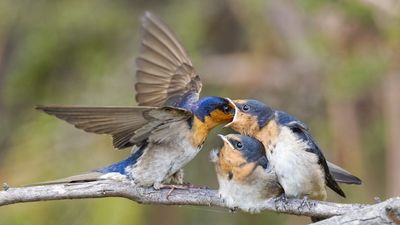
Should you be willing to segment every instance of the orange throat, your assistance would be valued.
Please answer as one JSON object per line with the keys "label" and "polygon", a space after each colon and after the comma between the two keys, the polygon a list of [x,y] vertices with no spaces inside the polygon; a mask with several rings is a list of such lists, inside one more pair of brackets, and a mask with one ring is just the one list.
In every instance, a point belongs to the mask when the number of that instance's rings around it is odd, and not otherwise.
{"label": "orange throat", "polygon": [[225,146],[220,150],[220,154],[218,162],[218,169],[220,174],[222,175],[226,175],[231,174],[231,179],[232,179],[238,182],[245,182],[246,178],[253,172],[256,167],[256,163],[249,163],[243,158],[239,152],[230,149]]}
{"label": "orange throat", "polygon": [[209,132],[211,128],[208,127],[206,122],[207,121],[203,122],[200,120],[195,116],[194,115],[192,127],[192,131],[191,135],[192,135],[191,141],[194,147],[195,146],[200,147],[204,142],[209,133]]}
{"label": "orange throat", "polygon": [[207,116],[204,118],[204,122],[200,120],[197,116],[194,116],[192,126],[192,144],[199,147],[203,144],[205,140],[208,135],[210,130],[219,125],[223,123],[228,122],[232,119],[232,115],[227,115],[223,113],[219,110],[216,110],[211,113],[211,115]]}

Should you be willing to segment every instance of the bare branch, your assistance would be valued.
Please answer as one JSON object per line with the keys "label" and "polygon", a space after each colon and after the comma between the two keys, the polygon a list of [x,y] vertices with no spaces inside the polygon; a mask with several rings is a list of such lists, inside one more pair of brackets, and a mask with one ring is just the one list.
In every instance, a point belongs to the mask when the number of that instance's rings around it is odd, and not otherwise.
{"label": "bare branch", "polygon": [[[132,183],[109,180],[98,181],[82,183],[58,184],[41,186],[23,187],[12,188],[6,187],[4,191],[0,191],[0,206],[19,203],[54,200],[93,198],[118,197],[126,198],[139,203],[146,204],[179,205],[213,206],[227,208],[223,201],[220,199],[216,190],[205,188],[200,188],[176,189],[168,196],[170,189],[155,190],[152,188],[142,188],[133,186]],[[358,219],[362,219],[364,215],[367,216],[365,211],[376,210],[381,211],[387,207],[391,207],[392,211],[397,209],[395,204],[400,205],[400,198],[393,198],[381,203],[373,205],[349,204],[343,204],[328,202],[322,202],[309,200],[309,206],[305,205],[302,200],[296,199],[290,199],[285,203],[278,199],[271,199],[264,202],[263,210],[289,214],[327,218],[334,216],[339,216],[325,221],[337,221],[344,218],[353,218],[356,214]],[[386,220],[390,220],[389,214],[384,211]],[[360,212],[357,214],[352,212]],[[351,212],[350,214],[345,214]]]}
{"label": "bare branch", "polygon": [[399,197],[395,198],[392,198],[378,204],[370,205],[366,206],[361,209],[354,211],[348,213],[341,216],[335,216],[331,218],[321,221],[314,224],[323,225],[332,225],[343,224],[347,225],[360,224],[366,225],[381,224],[400,224],[400,198]]}

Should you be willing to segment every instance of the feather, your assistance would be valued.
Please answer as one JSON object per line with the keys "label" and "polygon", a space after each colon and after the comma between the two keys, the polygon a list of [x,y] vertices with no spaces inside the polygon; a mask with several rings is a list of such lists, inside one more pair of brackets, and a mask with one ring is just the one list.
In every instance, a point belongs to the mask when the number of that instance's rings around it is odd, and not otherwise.
{"label": "feather", "polygon": [[87,182],[105,179],[100,177],[104,175],[104,173],[96,172],[87,172],[89,173],[85,173],[81,174],[72,176],[65,178],[54,180],[53,180],[42,182],[35,183],[27,185],[25,186],[31,186],[50,185],[55,184],[72,183],[83,182]]}
{"label": "feather", "polygon": [[140,44],[140,53],[136,60],[137,69],[136,74],[137,82],[135,86],[136,94],[136,99],[140,106],[166,106],[179,105],[183,99],[181,97],[191,92],[196,93],[200,93],[202,84],[193,67],[192,63],[185,50],[174,34],[162,20],[148,11],[142,18],[142,32]]}
{"label": "feather", "polygon": [[113,144],[115,148],[120,149],[135,145],[130,140],[134,134],[134,132],[143,126],[148,122],[143,116],[144,112],[154,109],[154,107],[97,107],[75,106],[37,106],[36,109],[47,113],[74,125],[75,127],[91,133],[104,134],[110,134],[113,138]]}
{"label": "feather", "polygon": [[354,184],[359,185],[363,182],[359,178],[353,175],[349,172],[338,166],[328,161],[327,162],[328,166],[331,173],[335,181],[341,183],[350,184]]}

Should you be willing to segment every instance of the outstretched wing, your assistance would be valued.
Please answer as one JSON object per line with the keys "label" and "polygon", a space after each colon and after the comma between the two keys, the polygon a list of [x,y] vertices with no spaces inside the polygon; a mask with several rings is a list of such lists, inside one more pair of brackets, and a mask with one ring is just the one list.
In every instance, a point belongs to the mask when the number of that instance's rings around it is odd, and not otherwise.
{"label": "outstretched wing", "polygon": [[194,70],[192,63],[185,50],[177,39],[173,32],[163,23],[161,19],[147,11],[142,18],[142,33],[140,45],[140,53],[136,60],[137,69],[136,74],[137,82],[135,86],[136,94],[136,100],[140,106],[179,106],[182,101],[186,98],[194,98],[190,100],[198,100],[202,85],[199,77]]}
{"label": "outstretched wing", "polygon": [[159,142],[180,131],[179,126],[183,125],[187,125],[187,121],[192,115],[192,113],[183,109],[168,107],[157,108],[155,107],[92,107],[70,106],[38,106],[37,109],[64,120],[78,128],[88,132],[100,134],[110,134],[113,138],[113,144],[115,148],[120,149],[136,145],[141,145],[144,141]]}
{"label": "outstretched wing", "polygon": [[305,124],[300,121],[294,117],[285,112],[277,111],[275,115],[276,115],[278,122],[290,128],[297,135],[299,139],[306,143],[310,147],[305,150],[314,154],[318,156],[318,162],[323,169],[325,174],[325,179],[326,185],[338,194],[345,198],[345,194],[335,180],[330,171],[326,160],[322,152],[309,132]]}
{"label": "outstretched wing", "polygon": [[78,128],[88,132],[100,134],[110,134],[113,138],[113,144],[115,148],[121,149],[135,145],[130,140],[133,136],[136,130],[137,130],[143,126],[148,122],[144,117],[144,112],[154,109],[154,107],[102,107],[68,106],[37,106],[36,109],[46,112],[48,114],[53,115],[73,125]]}

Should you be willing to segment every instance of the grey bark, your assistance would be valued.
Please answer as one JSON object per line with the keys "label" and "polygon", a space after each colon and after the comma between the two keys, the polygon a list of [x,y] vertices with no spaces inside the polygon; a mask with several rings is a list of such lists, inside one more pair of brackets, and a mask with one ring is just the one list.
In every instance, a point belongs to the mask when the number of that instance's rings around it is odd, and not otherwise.
{"label": "grey bark", "polygon": [[[181,205],[213,206],[218,207],[227,208],[223,201],[220,199],[216,190],[205,188],[197,188],[193,187],[186,189],[176,189],[169,194],[170,189],[155,190],[151,188],[134,187],[130,182],[125,182],[109,180],[98,181],[82,183],[59,184],[39,186],[19,187],[12,188],[5,186],[3,191],[0,191],[0,206],[29,202],[68,199],[119,197],[126,198],[139,203],[144,204]],[[400,218],[399,213],[400,197],[390,199],[378,204],[369,205],[355,204],[344,204],[328,202],[324,202],[308,200],[308,204],[304,204],[303,200],[297,199],[290,199],[284,202],[280,199],[274,199],[266,200],[262,210],[296,215],[329,218],[317,224],[339,224],[343,223],[354,224],[353,221],[360,222],[356,224],[365,224],[388,223],[399,224]]]}

